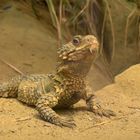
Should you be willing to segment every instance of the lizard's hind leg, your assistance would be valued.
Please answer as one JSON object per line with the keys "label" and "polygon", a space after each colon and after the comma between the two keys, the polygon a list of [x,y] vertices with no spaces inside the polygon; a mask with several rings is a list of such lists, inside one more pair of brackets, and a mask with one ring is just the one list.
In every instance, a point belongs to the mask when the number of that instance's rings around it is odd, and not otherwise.
{"label": "lizard's hind leg", "polygon": [[0,97],[6,97],[4,98],[9,97],[16,97],[17,95],[19,83],[20,83],[22,78],[19,76],[20,77],[16,77],[8,81],[9,82],[4,82],[0,84]]}

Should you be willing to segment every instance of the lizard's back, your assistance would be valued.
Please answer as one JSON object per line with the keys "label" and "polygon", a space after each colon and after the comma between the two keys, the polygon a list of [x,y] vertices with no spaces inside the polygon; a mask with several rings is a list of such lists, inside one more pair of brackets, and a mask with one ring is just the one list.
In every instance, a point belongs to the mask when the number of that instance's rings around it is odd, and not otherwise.
{"label": "lizard's back", "polygon": [[53,83],[51,79],[50,79],[48,75],[44,74],[31,74],[33,75],[24,76],[22,80],[19,85],[18,90],[18,92],[17,99],[29,105],[35,105],[38,99],[41,95],[42,94],[46,94],[46,84],[48,88],[51,88]]}
{"label": "lizard's back", "polygon": [[44,85],[48,85],[50,88],[51,86],[52,81],[47,74],[32,74],[30,75],[22,76],[18,76],[13,78],[7,82],[0,84],[0,96],[3,97],[17,97],[17,99],[28,104],[29,105],[35,105],[36,102],[40,95],[44,93]]}

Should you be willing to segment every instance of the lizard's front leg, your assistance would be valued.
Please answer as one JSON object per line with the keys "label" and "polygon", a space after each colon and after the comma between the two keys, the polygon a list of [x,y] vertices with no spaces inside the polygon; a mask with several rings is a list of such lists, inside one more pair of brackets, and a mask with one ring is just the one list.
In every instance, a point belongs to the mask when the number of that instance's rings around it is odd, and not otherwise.
{"label": "lizard's front leg", "polygon": [[58,100],[57,97],[53,97],[55,96],[51,93],[49,93],[45,94],[41,95],[41,96],[38,100],[36,105],[37,109],[39,112],[41,117],[45,120],[54,124],[62,127],[63,126],[70,127],[70,128],[75,126],[74,122],[72,121],[74,120],[68,119],[67,119],[58,115],[52,108],[56,106],[58,104]]}
{"label": "lizard's front leg", "polygon": [[112,116],[116,116],[116,115],[112,110],[104,109],[95,101],[96,97],[94,94],[90,94],[92,95],[88,95],[85,100],[86,100],[86,103],[88,107],[88,110],[94,113],[96,114],[94,115],[98,115],[102,117],[103,116],[108,117]]}

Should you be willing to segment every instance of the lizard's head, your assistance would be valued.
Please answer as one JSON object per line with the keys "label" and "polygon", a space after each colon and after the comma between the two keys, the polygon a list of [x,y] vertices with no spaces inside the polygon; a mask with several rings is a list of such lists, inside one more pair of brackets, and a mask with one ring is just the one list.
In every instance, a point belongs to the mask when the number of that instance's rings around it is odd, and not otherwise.
{"label": "lizard's head", "polygon": [[70,42],[66,44],[58,50],[59,58],[65,61],[78,61],[83,59],[84,58],[88,57],[92,56],[90,57],[95,57],[95,54],[96,56],[99,49],[99,44],[95,36],[91,35],[82,36],[80,35],[76,35],[78,36],[74,36],[74,38]]}
{"label": "lizard's head", "polygon": [[89,70],[90,67],[93,61],[96,57],[98,53],[99,48],[99,44],[96,37],[92,35],[80,36],[82,35],[76,35],[78,36],[74,36],[74,38],[68,43],[64,45],[60,48],[59,48],[58,52],[60,65],[58,67],[58,71],[68,72],[72,74],[81,75],[86,75]]}

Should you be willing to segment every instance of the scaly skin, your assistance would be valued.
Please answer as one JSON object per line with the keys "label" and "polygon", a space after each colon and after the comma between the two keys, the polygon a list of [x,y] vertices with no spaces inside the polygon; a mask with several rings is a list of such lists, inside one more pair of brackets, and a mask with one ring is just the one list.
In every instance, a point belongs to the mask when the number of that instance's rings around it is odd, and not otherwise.
{"label": "scaly skin", "polygon": [[40,115],[43,119],[52,123],[59,126],[73,127],[75,125],[73,120],[68,119],[60,116],[52,109],[57,108],[67,108],[78,102],[81,98],[85,100],[90,111],[91,111],[98,115],[103,116],[109,117],[114,115],[113,111],[103,109],[98,105],[94,103],[94,96],[92,95],[88,96],[86,92],[86,86],[84,80],[89,70],[92,63],[95,59],[97,54],[98,54],[99,44],[97,40],[93,35],[81,36],[79,35],[74,37],[72,41],[61,47],[58,51],[58,63],[55,74],[39,74],[22,76],[16,77],[9,81],[0,85],[0,97],[14,97],[23,102],[29,105],[35,105]]}

